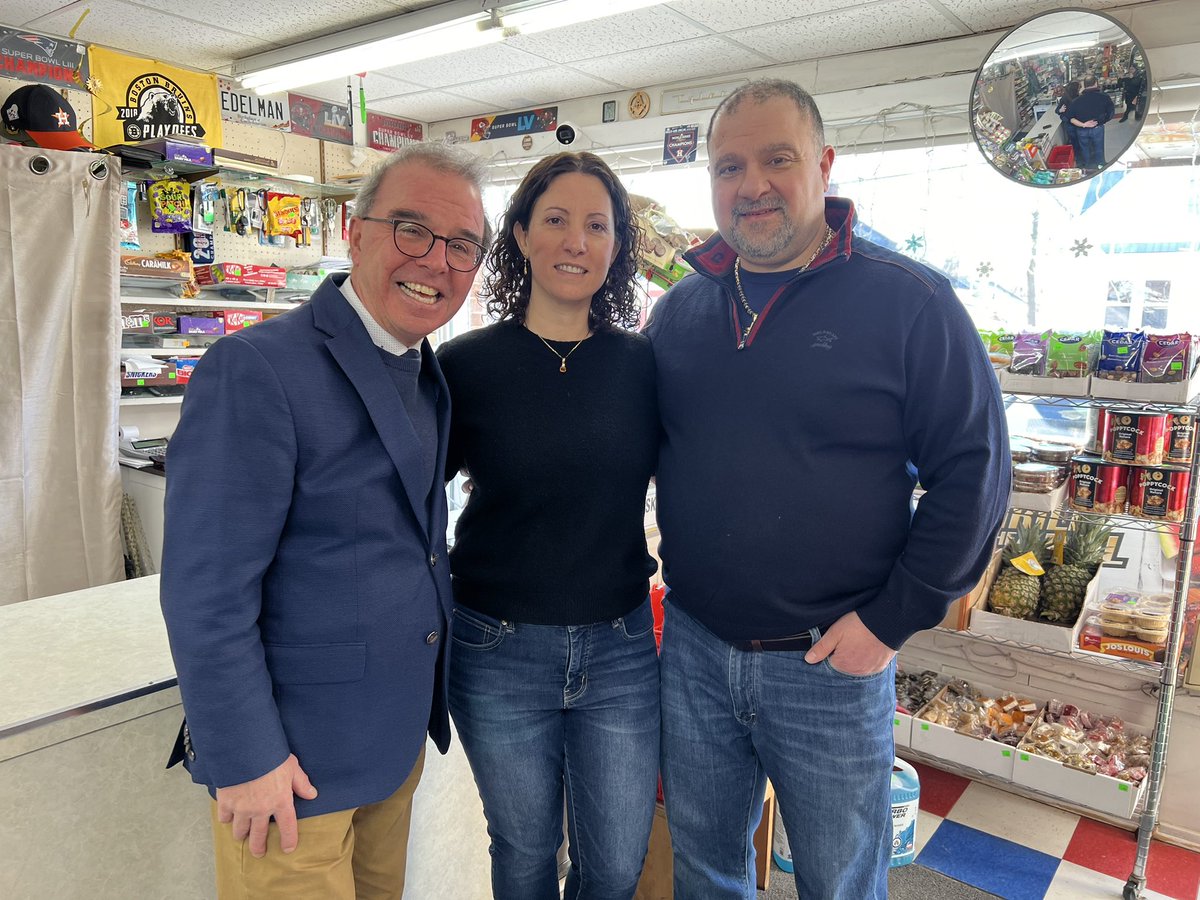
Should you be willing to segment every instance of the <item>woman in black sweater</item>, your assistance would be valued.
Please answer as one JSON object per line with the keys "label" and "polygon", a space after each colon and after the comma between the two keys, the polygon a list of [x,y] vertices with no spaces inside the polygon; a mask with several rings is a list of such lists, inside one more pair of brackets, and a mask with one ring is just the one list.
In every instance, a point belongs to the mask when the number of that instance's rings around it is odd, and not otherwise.
{"label": "woman in black sweater", "polygon": [[537,163],[513,195],[488,263],[485,291],[497,323],[451,340],[437,353],[453,400],[447,477],[465,469],[473,486],[450,556],[456,605],[449,691],[452,715],[480,791],[491,841],[493,895],[501,900],[558,900],[557,864],[565,795],[571,864],[565,895],[570,900],[631,899],[641,871],[653,817],[659,742],[659,675],[647,589],[655,564],[647,552],[643,524],[645,493],[656,464],[658,427],[653,353],[647,338],[625,329],[635,326],[638,231],[625,190],[601,158],[589,153],[559,153]]}

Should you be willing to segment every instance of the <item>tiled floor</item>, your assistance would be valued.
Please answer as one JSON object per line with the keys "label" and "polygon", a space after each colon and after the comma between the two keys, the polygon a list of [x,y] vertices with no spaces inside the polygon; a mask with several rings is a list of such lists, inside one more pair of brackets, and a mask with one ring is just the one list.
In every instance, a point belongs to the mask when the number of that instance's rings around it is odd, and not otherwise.
{"label": "tiled floor", "polygon": [[[1120,900],[1136,854],[1136,835],[917,763],[922,790],[917,834],[918,864],[1009,900]],[[1200,854],[1154,841],[1148,858],[1145,900],[1200,900]]]}

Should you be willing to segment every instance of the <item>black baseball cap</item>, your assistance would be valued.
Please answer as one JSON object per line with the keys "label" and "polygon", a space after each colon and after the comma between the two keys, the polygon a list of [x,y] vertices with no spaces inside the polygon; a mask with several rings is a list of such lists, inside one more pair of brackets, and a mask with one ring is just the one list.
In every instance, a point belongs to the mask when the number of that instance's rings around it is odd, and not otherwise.
{"label": "black baseball cap", "polygon": [[0,118],[7,138],[25,143],[31,143],[43,148],[64,150],[83,149],[96,149],[78,131],[77,117],[71,105],[54,88],[41,84],[30,84],[17,89],[0,106]]}

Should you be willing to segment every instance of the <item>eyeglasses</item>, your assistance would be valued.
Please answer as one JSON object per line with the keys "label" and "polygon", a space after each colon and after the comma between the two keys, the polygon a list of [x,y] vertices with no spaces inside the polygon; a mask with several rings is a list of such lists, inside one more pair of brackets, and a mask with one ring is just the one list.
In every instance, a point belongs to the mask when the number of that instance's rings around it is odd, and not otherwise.
{"label": "eyeglasses", "polygon": [[394,244],[400,252],[412,258],[422,258],[430,252],[437,240],[442,240],[446,246],[446,260],[450,268],[462,272],[471,272],[480,265],[485,251],[483,246],[476,242],[465,238],[454,238],[436,234],[422,224],[395,219],[361,216],[361,220],[383,223],[393,225]]}

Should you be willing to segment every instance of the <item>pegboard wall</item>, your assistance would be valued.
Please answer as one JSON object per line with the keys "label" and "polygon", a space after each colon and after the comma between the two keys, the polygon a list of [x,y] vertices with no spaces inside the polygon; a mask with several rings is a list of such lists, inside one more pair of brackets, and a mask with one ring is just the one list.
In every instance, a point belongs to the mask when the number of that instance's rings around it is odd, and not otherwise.
{"label": "pegboard wall", "polygon": [[[367,172],[385,155],[372,150],[329,143],[280,131],[224,121],[222,144],[227,149],[276,160],[280,176],[306,176],[317,181],[332,181],[335,177]],[[263,265],[294,267],[314,263],[322,256],[347,257],[348,245],[342,240],[340,210],[332,229],[314,235],[311,246],[298,247],[289,239],[282,246],[260,243],[255,235],[242,236],[226,231],[223,211],[219,207],[213,236],[217,262],[231,261]],[[149,203],[140,200],[137,204],[140,252],[149,253],[167,252],[175,248],[176,238],[169,234],[155,234],[151,231]],[[91,139],[92,96],[86,92],[66,89],[66,98],[76,112],[82,134]],[[13,79],[0,78],[0,101],[27,83]],[[302,185],[289,183],[279,188],[305,196]],[[260,185],[265,189],[271,189],[269,178]],[[130,180],[138,178],[138,172],[130,172]]]}

